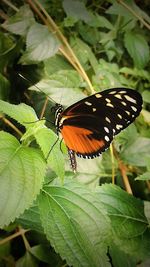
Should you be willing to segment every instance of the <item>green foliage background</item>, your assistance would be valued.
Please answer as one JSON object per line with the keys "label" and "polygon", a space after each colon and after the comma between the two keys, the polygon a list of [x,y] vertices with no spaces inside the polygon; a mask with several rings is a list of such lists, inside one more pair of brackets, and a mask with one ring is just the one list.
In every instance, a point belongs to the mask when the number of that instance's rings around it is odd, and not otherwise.
{"label": "green foliage background", "polygon": [[[143,267],[150,263],[150,233],[149,229],[150,209],[150,133],[149,129],[150,123],[150,57],[149,38],[150,22],[148,1],[138,1],[138,5],[133,0],[107,1],[50,0],[38,1],[1,1],[0,61],[0,182],[0,266],[71,266],[98,267],[112,266],[117,267],[128,266],[133,267],[138,266]],[[60,140],[55,144],[57,137],[54,122],[53,106],[55,101],[62,104],[66,107],[92,93],[106,89],[121,86],[133,88],[141,93],[144,102],[141,114],[134,123],[116,137],[114,141],[114,147],[119,157],[111,159],[110,151],[103,153],[102,157],[90,160],[78,159],[78,171],[74,175],[70,169],[65,145]],[[125,169],[133,195],[127,194],[120,165]],[[115,185],[111,184],[112,176],[112,168],[115,172]],[[54,144],[47,161],[47,155]]]}

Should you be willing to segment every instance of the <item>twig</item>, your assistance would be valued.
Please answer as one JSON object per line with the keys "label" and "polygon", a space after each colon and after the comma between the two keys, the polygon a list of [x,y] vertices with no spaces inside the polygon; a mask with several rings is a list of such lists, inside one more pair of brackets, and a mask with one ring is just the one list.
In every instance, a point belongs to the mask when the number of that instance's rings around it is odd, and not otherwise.
{"label": "twig", "polygon": [[0,241],[0,245],[4,244],[17,237],[24,234],[29,231],[29,229],[25,230],[26,229],[19,229],[19,231],[1,240]]}
{"label": "twig", "polygon": [[119,168],[122,175],[123,180],[126,190],[129,194],[133,194],[132,191],[129,181],[128,177],[126,173],[127,172],[127,168],[125,164],[120,160],[119,159],[118,164]]}
{"label": "twig", "polygon": [[25,232],[21,230],[25,230],[23,229],[20,227],[19,226],[19,230],[21,233],[22,238],[24,242],[25,247],[27,251],[30,251],[31,248],[29,243],[25,235]]}
{"label": "twig", "polygon": [[[90,89],[91,93],[93,93],[95,92],[91,83],[86,73],[80,63],[78,59],[74,53],[67,40],[61,32],[58,27],[46,11],[42,6],[37,0],[31,1],[33,0],[26,0],[38,15],[41,19],[50,29],[53,33],[55,32],[58,38],[61,42],[64,45],[60,47],[60,51],[67,59],[73,66],[87,83]],[[35,6],[37,5],[39,8],[39,9]],[[40,9],[42,12],[42,13],[38,10]]]}
{"label": "twig", "polygon": [[44,115],[47,105],[49,100],[47,96],[45,101],[44,102],[44,106],[43,104],[42,110],[40,115],[40,119],[42,119]]}
{"label": "twig", "polygon": [[114,160],[113,146],[111,143],[110,148],[111,161],[112,165],[112,184],[115,184],[115,173]]}
{"label": "twig", "polygon": [[[1,10],[0,11],[0,17],[5,20],[6,20],[10,17],[8,16]],[[1,26],[2,26],[2,25],[1,24]]]}
{"label": "twig", "polygon": [[116,150],[113,145],[113,153],[118,162],[118,166],[122,176],[124,184],[126,190],[129,194],[133,194],[132,191],[129,181],[128,177],[126,173],[127,173],[127,167],[120,159]]}
{"label": "twig", "polygon": [[140,20],[142,24],[150,30],[150,25],[141,17],[133,10],[130,8],[131,7],[127,5],[124,1],[120,0],[118,0],[119,4],[121,4],[123,6],[137,18],[138,18],[139,22]]}
{"label": "twig", "polygon": [[10,7],[17,12],[19,11],[19,9],[9,1],[7,0],[1,0]]}
{"label": "twig", "polygon": [[21,131],[11,122],[9,120],[2,116],[0,116],[0,120],[1,119],[9,126],[14,130],[15,130],[15,132],[21,136],[23,135]]}
{"label": "twig", "polygon": [[150,181],[147,180],[146,182],[149,192],[150,190]]}

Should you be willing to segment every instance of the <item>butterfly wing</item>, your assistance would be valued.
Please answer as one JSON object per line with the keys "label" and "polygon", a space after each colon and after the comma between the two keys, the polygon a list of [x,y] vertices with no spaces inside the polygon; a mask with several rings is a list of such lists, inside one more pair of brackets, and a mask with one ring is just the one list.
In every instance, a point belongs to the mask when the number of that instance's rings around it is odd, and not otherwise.
{"label": "butterfly wing", "polygon": [[62,112],[59,119],[59,124],[61,133],[66,144],[69,149],[74,151],[78,156],[89,157],[91,158],[97,156],[107,148],[108,148],[115,135],[132,123],[139,114],[142,108],[142,99],[141,95],[137,92],[131,89],[121,88],[116,88],[112,89],[109,89],[99,93],[97,93],[82,100],[72,105]]}

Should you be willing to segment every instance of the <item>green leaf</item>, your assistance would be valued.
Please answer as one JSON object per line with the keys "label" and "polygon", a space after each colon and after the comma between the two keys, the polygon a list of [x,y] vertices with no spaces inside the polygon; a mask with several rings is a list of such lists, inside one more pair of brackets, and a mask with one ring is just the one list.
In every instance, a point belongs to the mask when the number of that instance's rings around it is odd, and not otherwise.
{"label": "green leaf", "polygon": [[135,77],[136,79],[138,77],[142,79],[150,81],[150,77],[149,72],[143,69],[142,71],[140,68],[140,70],[136,68],[132,69],[134,68],[124,67],[120,69],[119,72],[124,74],[128,76],[129,75],[131,75],[131,77]]}
{"label": "green leaf", "polygon": [[9,80],[7,80],[0,72],[0,99],[6,100],[8,98],[10,89],[10,84]]}
{"label": "green leaf", "polygon": [[128,52],[132,58],[134,62],[135,67],[141,69],[145,67],[149,61],[150,53],[148,44],[146,40],[143,35],[136,33],[132,31],[133,32],[130,31],[126,32],[124,42],[125,42],[125,46]]}
{"label": "green leaf", "polygon": [[11,246],[10,241],[9,241],[5,243],[0,245],[0,263],[1,265],[1,260],[3,260],[5,258],[9,257],[10,252],[11,248]]}
{"label": "green leaf", "polygon": [[[39,89],[47,95],[51,97],[51,99],[55,101],[56,103],[60,103],[60,101],[62,105],[70,105],[76,101],[77,101],[85,97],[85,96],[79,88],[82,84],[82,80],[76,72],[77,71],[69,70],[61,70],[63,71],[58,71],[56,74],[50,75],[45,79],[43,79],[38,83],[36,85]],[[34,86],[33,86],[28,89],[32,90],[37,91],[39,90]]]}
{"label": "green leaf", "polygon": [[[86,160],[82,158],[76,157],[77,165],[77,171],[74,175],[74,179],[77,181],[78,181],[83,184],[91,186],[89,187],[91,188],[95,188],[99,183],[100,178],[103,176],[105,176],[105,172],[102,163],[102,157],[98,157],[93,159],[90,159]],[[73,175],[72,172],[70,165],[69,159],[67,156],[66,163],[66,171],[68,171],[67,175],[69,176],[69,174],[71,179]],[[109,162],[109,166],[112,167],[110,163],[110,160]]]}
{"label": "green leaf", "polygon": [[128,254],[124,253],[121,249],[121,248],[118,247],[113,243],[110,248],[109,251],[112,260],[113,266],[118,267],[136,267],[136,261]]}
{"label": "green leaf", "polygon": [[138,235],[140,235],[147,229],[148,225],[146,218],[144,215],[144,209],[142,201],[141,201],[130,195],[118,187],[110,184],[106,184],[98,188],[98,194],[100,199],[104,204],[107,211],[107,213],[111,219],[113,229],[118,237],[122,239],[125,238],[132,238]]}
{"label": "green leaf", "polygon": [[0,111],[6,114],[17,121],[18,122],[22,125],[23,125],[27,128],[32,127],[33,123],[33,122],[38,121],[38,119],[35,112],[33,108],[27,105],[22,103],[18,105],[11,104],[7,102],[0,100]]}
{"label": "green leaf", "polygon": [[[84,41],[88,43],[90,45],[94,46],[95,45],[98,43],[99,43],[100,38],[100,34],[99,29],[90,26],[81,22],[79,22],[78,25],[78,29],[79,33]],[[84,44],[85,48],[87,46],[91,54],[92,54],[92,51],[90,47],[88,47],[86,43],[85,45],[83,42],[81,42],[83,47],[83,44]],[[90,54],[89,57],[90,59]],[[83,49],[82,51],[84,51]]]}
{"label": "green leaf", "polygon": [[82,21],[87,22],[91,20],[91,16],[89,12],[87,10],[83,2],[82,1],[74,0],[63,0],[63,7],[68,17],[73,17],[78,20],[84,20]]}
{"label": "green leaf", "polygon": [[145,160],[148,155],[149,155],[150,151],[150,139],[145,137],[138,137],[130,146],[126,147],[122,153],[121,152],[121,157],[123,161],[129,164],[137,166],[146,166],[146,162]]}
{"label": "green leaf", "polygon": [[0,227],[3,227],[11,222],[28,208],[33,202],[39,193],[43,183],[46,167],[46,165],[41,156],[35,149],[21,146],[17,139],[11,135],[5,132],[1,131],[0,134],[0,189]]}
{"label": "green leaf", "polygon": [[150,103],[150,91],[148,90],[144,90],[142,94],[143,100],[144,101],[147,103]]}
{"label": "green leaf", "polygon": [[71,37],[70,39],[70,43],[72,47],[72,48],[80,62],[84,67],[86,70],[87,66],[87,63],[90,62],[91,66],[92,66],[94,71],[95,71],[95,69],[98,64],[97,60],[93,52],[92,53],[92,49],[84,42],[80,39],[76,37]]}
{"label": "green leaf", "polygon": [[150,246],[150,232],[148,228],[148,223],[146,218],[144,214],[144,207],[142,201],[130,195],[118,187],[113,185],[105,184],[97,189],[99,198],[101,202],[103,202],[105,209],[111,220],[112,228],[112,239],[115,244],[121,248],[124,252],[134,256],[135,258],[139,260],[146,257],[150,256],[149,248]]}
{"label": "green leaf", "polygon": [[94,192],[92,192],[85,187],[73,181],[68,183],[62,187],[58,186],[53,186],[45,187],[39,198],[39,207],[43,226],[47,237],[51,244],[60,255],[61,255],[62,259],[66,259],[68,265],[78,266],[101,267],[110,266],[110,265],[106,256],[108,238],[110,233],[109,221],[104,212],[103,207],[98,197],[96,197]]}
{"label": "green leaf", "polygon": [[137,176],[135,180],[140,180],[147,181],[145,180],[149,181],[150,179],[150,172],[146,172],[142,174],[138,176]]}
{"label": "green leaf", "polygon": [[[136,19],[134,15],[127,9],[122,5],[115,1],[106,11],[107,14],[110,14],[123,16],[129,19]],[[130,4],[132,2],[134,2],[130,0]],[[129,4],[129,1],[128,2]]]}
{"label": "green leaf", "polygon": [[59,177],[61,178],[62,182],[63,182],[65,171],[64,166],[65,166],[64,162],[64,158],[61,149],[60,140],[58,140],[58,137],[54,132],[47,128],[41,128],[43,129],[38,129],[40,130],[36,132],[35,135],[36,140],[39,145],[46,159],[48,155],[48,163],[49,167],[53,169],[58,176]]}
{"label": "green leaf", "polygon": [[58,71],[67,70],[73,70],[72,66],[60,55],[54,55],[54,56],[44,61],[45,68],[45,72],[48,77],[52,74],[56,74]]}
{"label": "green leaf", "polygon": [[34,258],[31,253],[27,251],[24,256],[23,256],[17,260],[16,265],[16,267],[28,267],[26,266],[34,267],[38,267],[39,265],[36,259],[35,260],[35,256]]}
{"label": "green leaf", "polygon": [[93,15],[92,21],[91,19],[88,23],[87,21],[88,25],[89,25],[93,27],[108,28],[106,29],[113,30],[114,28],[114,27],[106,17],[102,16],[101,16],[96,13],[97,14]]}
{"label": "green leaf", "polygon": [[130,9],[140,17],[145,19],[146,20],[150,23],[150,18],[147,14],[146,12],[145,12],[136,5],[134,0],[126,0],[126,5],[130,8],[129,9],[124,6],[121,3],[117,2],[113,2],[113,5],[108,8],[106,12],[106,13],[115,15],[119,15],[127,18],[130,20],[132,19],[137,20],[137,19],[133,13],[128,10]]}
{"label": "green leaf", "polygon": [[16,44],[12,38],[10,38],[12,37],[1,32],[0,33],[0,71],[3,72],[4,72],[5,65],[6,67],[8,63],[11,58],[14,57],[13,50],[16,46]]}
{"label": "green leaf", "polygon": [[114,140],[115,146],[120,153],[122,154],[127,148],[131,146],[132,148],[132,145],[139,136],[138,132],[137,131],[136,126],[133,124],[130,125],[123,131],[116,136]]}
{"label": "green leaf", "polygon": [[144,208],[145,214],[147,218],[147,219],[149,222],[150,225],[150,202],[148,201],[144,201]]}
{"label": "green leaf", "polygon": [[4,22],[2,26],[7,30],[15,34],[22,35],[20,36],[25,36],[27,32],[29,27],[31,27],[32,24],[35,23],[35,18],[34,20],[33,14],[28,5],[23,5],[16,14]]}
{"label": "green leaf", "polygon": [[27,48],[25,52],[21,58],[19,62],[23,64],[28,64],[36,62],[42,61],[56,54],[59,48],[60,44],[58,40],[56,38],[54,34],[50,33],[47,27],[43,25],[36,23],[35,24],[31,26],[28,32],[26,42],[26,46]]}
{"label": "green leaf", "polygon": [[29,208],[30,209],[25,210],[25,212],[19,216],[20,217],[16,219],[16,222],[22,225],[24,228],[33,230],[38,232],[39,233],[43,234],[44,232],[43,228],[41,224],[40,216],[38,207],[39,206],[35,205]]}
{"label": "green leaf", "polygon": [[[30,251],[31,254],[40,261],[52,264],[52,254],[49,246],[37,245],[33,247],[32,247]],[[55,265],[53,264],[53,266],[57,266]]]}

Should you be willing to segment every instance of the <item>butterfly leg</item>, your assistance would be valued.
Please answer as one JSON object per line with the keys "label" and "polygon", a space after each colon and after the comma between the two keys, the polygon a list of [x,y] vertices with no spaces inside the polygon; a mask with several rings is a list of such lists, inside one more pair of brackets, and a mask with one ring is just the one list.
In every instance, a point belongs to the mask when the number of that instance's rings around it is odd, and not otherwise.
{"label": "butterfly leg", "polygon": [[71,167],[74,173],[75,173],[77,168],[77,164],[76,160],[75,153],[74,151],[68,148],[68,152],[70,161]]}

